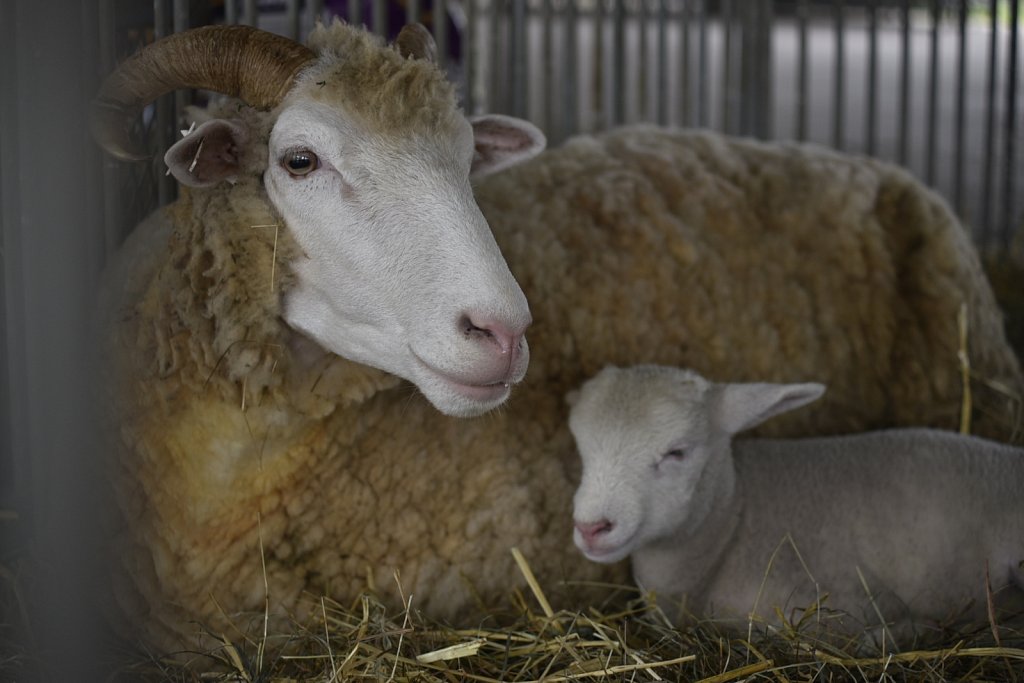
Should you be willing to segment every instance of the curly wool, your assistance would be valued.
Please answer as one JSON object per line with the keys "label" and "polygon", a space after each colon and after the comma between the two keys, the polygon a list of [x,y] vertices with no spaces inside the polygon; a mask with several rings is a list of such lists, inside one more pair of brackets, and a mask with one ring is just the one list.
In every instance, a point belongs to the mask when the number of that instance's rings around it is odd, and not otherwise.
{"label": "curly wool", "polygon": [[701,131],[669,131],[642,126],[569,141],[564,147],[482,183],[476,196],[512,269],[528,297],[535,321],[529,337],[535,352],[528,378],[543,378],[548,391],[559,394],[606,365],[642,362],[682,364],[722,381],[820,381],[830,386],[827,398],[806,410],[772,421],[761,433],[779,435],[842,433],[898,425],[924,425],[957,430],[963,397],[958,322],[961,306],[966,306],[975,432],[1004,442],[1020,432],[1020,401],[1024,388],[1019,362],[1005,341],[1002,318],[971,241],[943,201],[900,168],[866,158],[849,156],[811,145],[758,143]]}

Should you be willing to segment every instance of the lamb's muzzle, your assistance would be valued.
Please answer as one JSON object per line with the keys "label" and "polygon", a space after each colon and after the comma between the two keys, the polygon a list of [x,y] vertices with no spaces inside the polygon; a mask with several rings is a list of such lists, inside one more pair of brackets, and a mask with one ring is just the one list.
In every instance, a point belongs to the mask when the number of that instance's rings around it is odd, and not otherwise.
{"label": "lamb's muzzle", "polygon": [[602,537],[607,535],[614,527],[614,523],[606,518],[603,518],[595,522],[585,522],[575,521],[574,526],[575,530],[574,539],[578,547],[584,552],[593,551],[598,545]]}

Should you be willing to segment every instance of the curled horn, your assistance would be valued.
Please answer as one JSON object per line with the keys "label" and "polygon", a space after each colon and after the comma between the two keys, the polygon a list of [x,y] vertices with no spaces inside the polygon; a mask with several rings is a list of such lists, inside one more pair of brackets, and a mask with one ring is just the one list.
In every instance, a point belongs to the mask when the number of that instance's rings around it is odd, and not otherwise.
{"label": "curled horn", "polygon": [[147,46],[123,63],[104,81],[92,106],[92,133],[98,144],[115,157],[127,160],[140,160],[148,157],[131,137],[132,125],[141,109],[165,93],[182,88],[205,89],[238,97],[255,108],[268,109],[278,105],[290,88],[295,76],[315,55],[310,49],[292,40],[247,26],[207,26],[169,36]]}
{"label": "curled horn", "polygon": [[437,50],[435,42],[430,32],[421,23],[409,23],[402,28],[395,40],[395,46],[403,57],[414,59],[421,59],[437,63]]}

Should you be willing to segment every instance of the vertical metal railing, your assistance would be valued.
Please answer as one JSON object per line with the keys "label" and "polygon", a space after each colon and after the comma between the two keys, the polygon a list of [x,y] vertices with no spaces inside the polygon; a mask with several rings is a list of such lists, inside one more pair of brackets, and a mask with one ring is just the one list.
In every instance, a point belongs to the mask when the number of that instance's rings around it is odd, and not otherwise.
{"label": "vertical metal railing", "polygon": [[1017,97],[1019,18],[1019,1],[1010,2],[1009,33],[1009,44],[1007,56],[1006,97],[1004,116],[1004,141],[1005,145],[1002,194],[1003,199],[1001,225],[995,247],[1005,249],[1009,249],[1013,229],[1020,220],[1015,213],[1015,207],[1018,189],[1016,185],[1017,114],[1018,108]]}
{"label": "vertical metal railing", "polygon": [[959,0],[957,32],[958,41],[956,90],[957,94],[954,132],[955,130],[955,148],[953,190],[952,197],[954,205],[957,211],[962,214],[964,210],[964,185],[965,163],[966,115],[967,59],[968,51],[967,36],[968,0]]}
{"label": "vertical metal railing", "polygon": [[798,0],[796,11],[798,25],[797,86],[796,104],[797,110],[797,139],[804,140],[808,138],[809,82],[809,53],[808,42],[809,4],[808,0]]}
{"label": "vertical metal railing", "polygon": [[866,87],[866,108],[865,112],[866,126],[866,152],[870,155],[875,155],[878,133],[878,79],[879,73],[878,50],[878,0],[867,0],[868,57]]}
{"label": "vertical metal railing", "polygon": [[832,145],[840,150],[844,147],[845,83],[846,83],[845,46],[846,31],[845,26],[845,0],[837,0],[833,3],[834,15],[834,48],[835,52],[832,101],[833,116]]}
{"label": "vertical metal railing", "polygon": [[939,54],[941,10],[941,0],[931,0],[930,11],[931,16],[930,37],[929,43],[930,47],[928,77],[927,116],[927,134],[925,172],[926,183],[935,184],[936,159],[938,128],[940,67]]}
{"label": "vertical metal railing", "polygon": [[902,0],[901,11],[900,105],[899,122],[899,145],[897,158],[900,164],[908,163],[909,153],[911,67],[911,27],[910,4],[909,0]]}

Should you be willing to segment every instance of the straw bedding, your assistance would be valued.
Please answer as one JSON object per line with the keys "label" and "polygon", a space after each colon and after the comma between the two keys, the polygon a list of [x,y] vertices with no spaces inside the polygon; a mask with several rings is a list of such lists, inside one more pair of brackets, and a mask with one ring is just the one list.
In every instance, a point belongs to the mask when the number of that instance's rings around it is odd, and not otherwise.
{"label": "straw bedding", "polygon": [[231,634],[209,634],[209,651],[184,654],[176,660],[140,659],[120,670],[116,680],[303,681],[383,680],[388,681],[695,681],[723,683],[735,680],[888,680],[949,681],[1014,680],[1024,676],[1024,613],[1000,624],[990,623],[926,634],[912,649],[893,650],[886,642],[879,646],[827,637],[828,611],[812,612],[778,630],[754,623],[747,634],[724,633],[707,623],[684,629],[673,628],[658,607],[630,588],[609,588],[609,600],[581,611],[554,611],[544,590],[532,578],[527,561],[518,557],[532,593],[511,593],[509,612],[483,621],[475,628],[454,629],[424,618],[416,609],[416,595],[404,594],[405,609],[391,612],[369,592],[348,606],[320,598],[313,618],[287,633],[265,633],[262,638],[232,639]]}
{"label": "straw bedding", "polygon": [[[456,628],[425,618],[417,609],[418,596],[403,591],[400,575],[390,578],[403,596],[404,609],[389,611],[370,588],[348,605],[322,597],[306,596],[311,617],[278,630],[265,626],[264,614],[235,615],[236,631],[207,632],[200,648],[159,658],[121,642],[96,655],[113,668],[108,682],[210,681],[214,682],[383,681],[549,681],[695,681],[721,683],[737,680],[788,681],[1024,681],[1024,610],[996,621],[928,631],[912,646],[898,651],[886,640],[880,645],[828,637],[829,610],[812,611],[778,629],[753,622],[748,633],[723,633],[707,622],[683,629],[673,628],[657,605],[633,587],[603,587],[608,599],[579,611],[553,610],[565,586],[542,587],[535,581],[528,560],[513,550],[529,591],[511,590],[506,610],[490,615],[471,628]],[[11,564],[0,565],[0,680],[35,680],[47,658],[28,645],[35,617],[25,599],[37,588],[30,560],[15,558]],[[45,649],[61,651],[61,644],[48,643]],[[268,610],[273,596],[266,595]]]}

